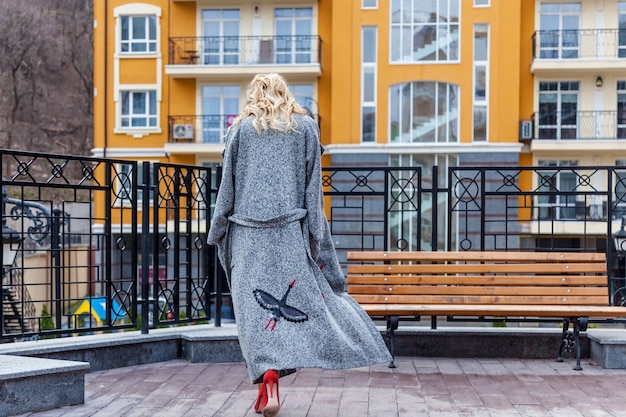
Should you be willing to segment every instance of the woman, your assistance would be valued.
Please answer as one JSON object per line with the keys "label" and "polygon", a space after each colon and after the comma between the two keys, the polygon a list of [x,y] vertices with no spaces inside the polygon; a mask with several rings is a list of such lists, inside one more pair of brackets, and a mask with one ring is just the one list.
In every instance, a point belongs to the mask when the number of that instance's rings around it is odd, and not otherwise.
{"label": "woman", "polygon": [[266,416],[274,416],[279,410],[278,378],[295,372],[295,368],[345,369],[387,362],[391,357],[380,334],[368,316],[344,290],[345,279],[338,262],[324,211],[321,181],[321,148],[318,126],[295,101],[282,77],[277,74],[259,74],[250,82],[245,107],[228,132],[223,165],[223,174],[208,240],[209,244],[217,244],[220,260],[229,280],[241,349],[251,381],[260,385],[254,409]]}

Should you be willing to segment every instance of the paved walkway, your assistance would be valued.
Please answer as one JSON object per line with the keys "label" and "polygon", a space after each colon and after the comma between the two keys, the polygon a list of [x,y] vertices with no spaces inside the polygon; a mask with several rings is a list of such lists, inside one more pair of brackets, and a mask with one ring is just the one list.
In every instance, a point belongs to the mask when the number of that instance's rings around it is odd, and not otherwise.
{"label": "paved walkway", "polygon": [[[396,359],[397,369],[390,369],[385,365],[341,371],[306,369],[281,379],[280,392],[283,405],[278,417],[401,417],[426,416],[430,417],[465,416],[489,417],[502,416],[549,417],[626,416],[626,370],[610,370],[583,362],[583,371],[572,371],[573,362],[559,363],[552,360],[420,358],[405,357]],[[216,364],[190,363],[182,360],[164,362],[88,373],[85,378],[85,404],[61,409],[21,415],[36,417],[74,417],[83,416],[106,417],[204,417],[215,416],[232,417],[259,416],[252,410],[257,388],[248,382],[245,366],[240,363]]]}

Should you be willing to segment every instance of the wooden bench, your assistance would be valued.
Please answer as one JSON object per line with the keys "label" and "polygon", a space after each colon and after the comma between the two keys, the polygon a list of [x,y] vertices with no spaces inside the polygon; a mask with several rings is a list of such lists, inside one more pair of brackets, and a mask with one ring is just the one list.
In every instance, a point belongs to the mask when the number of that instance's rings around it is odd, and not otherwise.
{"label": "wooden bench", "polygon": [[[563,331],[556,361],[562,361],[563,350],[576,353],[576,369],[581,371],[579,333],[586,330],[589,317],[617,318],[626,316],[626,307],[609,305],[609,297],[606,256],[600,253],[524,252],[486,251],[434,252],[425,251],[404,252],[363,251],[359,252],[348,252],[347,280],[349,293],[371,317],[384,317],[387,322],[387,338],[392,356],[394,355],[394,331],[398,328],[399,317],[446,316],[493,318],[511,317],[538,318],[557,318],[563,320]],[[389,367],[395,367],[392,359]]]}

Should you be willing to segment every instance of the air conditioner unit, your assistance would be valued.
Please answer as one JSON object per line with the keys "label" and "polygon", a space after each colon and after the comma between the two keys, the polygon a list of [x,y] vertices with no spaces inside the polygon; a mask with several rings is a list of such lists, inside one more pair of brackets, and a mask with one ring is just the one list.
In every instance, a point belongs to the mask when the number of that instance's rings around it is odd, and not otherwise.
{"label": "air conditioner unit", "polygon": [[190,124],[173,124],[173,139],[192,139],[194,136],[194,125]]}
{"label": "air conditioner unit", "polygon": [[522,120],[521,122],[520,120],[519,133],[519,139],[522,140],[526,140],[533,139],[534,134],[533,130],[533,121],[531,120]]}

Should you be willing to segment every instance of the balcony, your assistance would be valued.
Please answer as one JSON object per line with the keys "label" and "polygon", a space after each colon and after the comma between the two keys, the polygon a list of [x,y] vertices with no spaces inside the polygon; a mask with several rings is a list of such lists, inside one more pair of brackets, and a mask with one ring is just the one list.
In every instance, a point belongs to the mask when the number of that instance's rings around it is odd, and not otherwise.
{"label": "balcony", "polygon": [[532,134],[531,151],[546,150],[564,150],[563,142],[567,142],[567,150],[579,151],[588,148],[610,150],[618,146],[623,148],[623,142],[617,140],[626,139],[626,114],[615,111],[578,111],[566,112],[537,112],[532,115]]}
{"label": "balcony", "polygon": [[[170,116],[168,120],[168,142],[166,146],[168,152],[176,153],[193,154],[200,152],[204,154],[211,153],[221,153],[228,128],[232,125],[238,114],[229,114],[225,115],[182,115]],[[319,117],[315,113],[310,116],[319,123]]]}
{"label": "balcony", "polygon": [[559,74],[589,70],[609,72],[626,70],[626,29],[582,29],[580,30],[550,30],[536,31],[533,36],[533,61],[531,65],[531,72],[537,74]]}
{"label": "balcony", "polygon": [[321,73],[321,38],[316,35],[298,35],[294,36],[234,36],[178,37],[170,38],[168,64],[165,68],[166,74],[176,78],[192,78],[205,76],[227,80],[250,76],[260,72],[279,72],[290,78],[299,77],[319,77]]}

